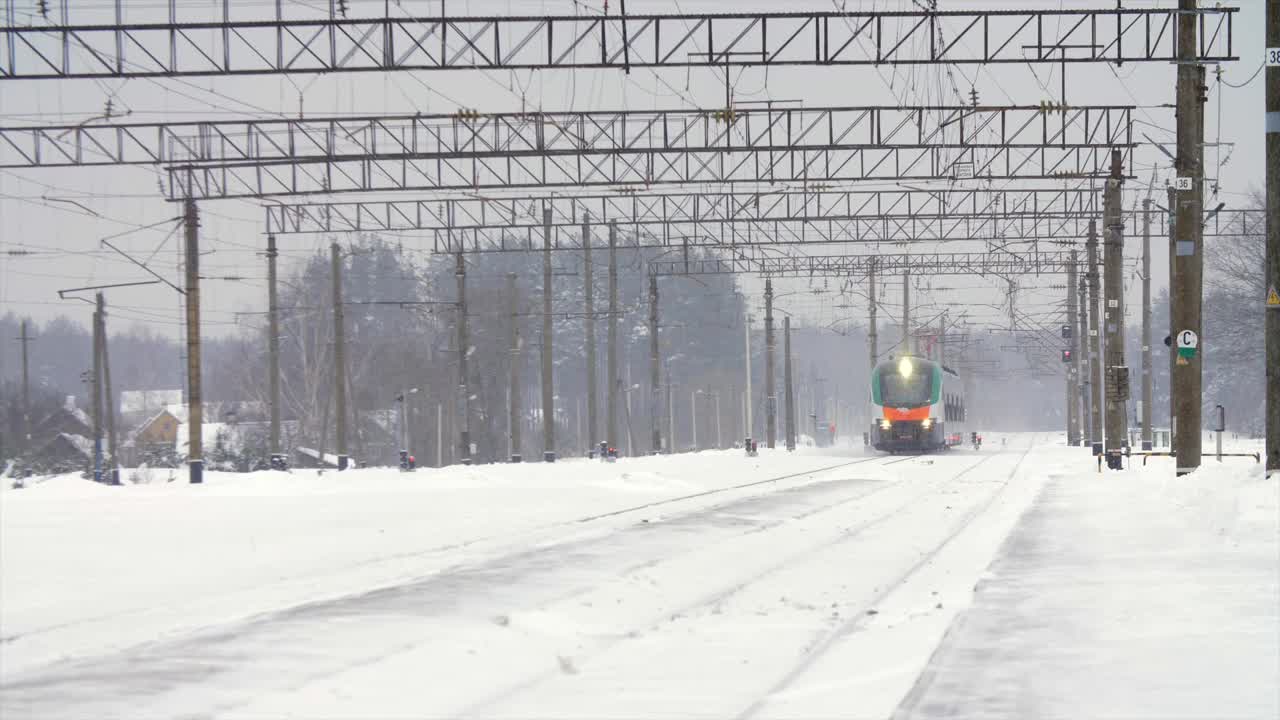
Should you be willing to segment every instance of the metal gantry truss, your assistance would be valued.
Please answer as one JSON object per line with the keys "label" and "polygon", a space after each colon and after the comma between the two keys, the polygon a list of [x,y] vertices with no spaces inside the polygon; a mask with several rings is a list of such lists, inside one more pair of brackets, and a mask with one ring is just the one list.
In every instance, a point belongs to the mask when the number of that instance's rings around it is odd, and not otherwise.
{"label": "metal gantry truss", "polygon": [[169,199],[199,199],[373,191],[627,185],[634,187],[694,183],[818,183],[855,180],[1053,178],[1100,177],[1108,172],[1111,149],[1133,155],[1132,106],[1041,107],[1037,106],[871,106],[750,110],[728,116],[701,110],[432,115],[166,123],[113,123],[50,127],[0,128],[0,168],[143,164],[167,166]]}
{"label": "metal gantry truss", "polygon": [[[178,13],[177,4],[170,0],[166,13],[157,6],[129,8],[119,0],[114,5],[71,9],[69,0],[55,0],[43,15],[31,9],[20,24],[16,0],[6,0],[4,24],[0,29],[0,79],[281,74],[403,70],[605,68],[707,66],[852,65],[1132,62],[1173,62],[1176,57],[1174,25],[1177,9],[1071,9],[1049,10],[831,12],[556,16],[552,17],[415,15],[398,4],[354,5],[339,14],[331,1],[326,12],[302,3],[274,2],[274,9],[251,16],[225,0]],[[1193,54],[1197,63],[1235,60],[1232,38],[1234,7],[1197,10],[1201,39]]]}
{"label": "metal gantry truss", "polygon": [[972,253],[825,255],[738,256],[718,258],[655,260],[648,262],[648,272],[658,276],[730,274],[757,274],[771,278],[852,277],[866,277],[872,269],[881,277],[910,273],[914,275],[1030,275],[1066,273],[1073,262],[1070,251],[1015,253],[1008,252]]}

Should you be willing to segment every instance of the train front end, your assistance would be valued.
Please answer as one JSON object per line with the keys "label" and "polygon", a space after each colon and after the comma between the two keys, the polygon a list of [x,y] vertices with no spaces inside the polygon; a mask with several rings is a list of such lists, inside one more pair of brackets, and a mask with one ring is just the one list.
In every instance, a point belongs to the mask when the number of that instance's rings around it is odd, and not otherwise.
{"label": "train front end", "polygon": [[876,450],[893,453],[902,452],[925,452],[946,447],[949,443],[945,434],[942,397],[942,367],[938,363],[916,356],[902,356],[878,363],[872,372],[871,385],[874,419],[870,430],[871,444]]}

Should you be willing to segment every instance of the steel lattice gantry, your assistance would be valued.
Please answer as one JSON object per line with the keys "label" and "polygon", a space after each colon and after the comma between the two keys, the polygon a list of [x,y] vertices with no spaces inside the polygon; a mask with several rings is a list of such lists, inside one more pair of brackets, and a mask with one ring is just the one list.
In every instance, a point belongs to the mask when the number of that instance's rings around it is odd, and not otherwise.
{"label": "steel lattice gantry", "polygon": [[844,277],[860,277],[868,275],[873,266],[879,276],[902,275],[905,271],[915,275],[1020,275],[1065,274],[1073,263],[1072,253],[1065,251],[1048,252],[1016,253],[1006,252],[974,253],[827,255],[823,256],[793,255],[663,260],[653,260],[648,263],[648,271],[655,276],[730,274],[755,274],[775,278]]}
{"label": "steel lattice gantry", "polygon": [[727,114],[700,110],[526,113],[461,116],[427,115],[157,124],[152,123],[0,128],[0,168],[157,164],[168,166],[168,197],[198,199],[370,191],[663,184],[985,178],[1064,178],[1101,177],[1109,172],[1110,151],[1117,147],[1132,156],[1132,106],[1089,106],[1047,109],[1039,106],[951,106],[902,108],[874,106],[751,110]]}
{"label": "steel lattice gantry", "polygon": [[[327,11],[275,0],[274,6],[232,9],[230,0],[184,9],[180,20],[177,5],[126,8],[126,3],[70,10],[70,0],[55,0],[43,15],[32,11],[29,24],[18,24],[17,0],[5,0],[4,26],[0,29],[0,79],[99,77],[160,77],[404,70],[711,66],[862,65],[951,63],[1106,62],[1173,62],[1176,56],[1173,8],[1036,10],[688,14],[527,17],[501,16],[415,16],[398,4],[353,5],[341,16],[330,1]],[[1235,60],[1232,38],[1234,8],[1198,9],[1199,42],[1193,54],[1196,62]]]}
{"label": "steel lattice gantry", "polygon": [[1098,217],[1096,193],[1085,189],[971,190],[834,190],[742,192],[632,193],[479,197],[466,196],[434,200],[264,204],[267,234],[354,232],[423,231],[431,234],[436,252],[524,250],[543,246],[544,208],[551,210],[552,249],[581,248],[582,225],[616,222],[626,229],[628,246],[791,244],[858,241],[873,242],[1081,238],[1089,219]]}
{"label": "steel lattice gantry", "polygon": [[[435,252],[524,251],[543,247],[544,208],[551,210],[552,250],[581,249],[583,226],[615,222],[624,229],[623,244],[636,247],[789,245],[856,242],[893,243],[968,241],[1044,241],[1063,244],[1074,243],[1087,236],[1089,221],[1100,216],[1096,193],[1086,189],[839,190],[709,191],[567,195],[467,196],[434,199],[339,202],[286,202],[264,205],[267,234],[410,231],[428,233]],[[1265,219],[1263,211],[1244,209],[1206,213],[1206,236],[1232,236],[1259,232]],[[1140,234],[1141,213],[1126,213],[1126,237]],[[1151,213],[1159,234],[1163,234],[1164,214]]]}

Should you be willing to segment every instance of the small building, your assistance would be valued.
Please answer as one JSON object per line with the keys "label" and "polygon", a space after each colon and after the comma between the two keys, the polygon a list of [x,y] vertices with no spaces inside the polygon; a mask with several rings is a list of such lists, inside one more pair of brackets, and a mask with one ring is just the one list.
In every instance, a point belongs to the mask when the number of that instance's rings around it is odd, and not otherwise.
{"label": "small building", "polygon": [[[84,471],[92,468],[93,460],[93,440],[82,435],[66,433],[58,433],[42,446],[31,454],[26,462],[32,471],[38,474],[52,474],[69,472]],[[104,455],[106,450],[104,442]]]}
{"label": "small building", "polygon": [[32,429],[32,439],[46,439],[58,434],[78,435],[84,437],[91,437],[93,433],[93,421],[85,412],[77,407],[74,396],[67,396],[63,406],[36,424]]}

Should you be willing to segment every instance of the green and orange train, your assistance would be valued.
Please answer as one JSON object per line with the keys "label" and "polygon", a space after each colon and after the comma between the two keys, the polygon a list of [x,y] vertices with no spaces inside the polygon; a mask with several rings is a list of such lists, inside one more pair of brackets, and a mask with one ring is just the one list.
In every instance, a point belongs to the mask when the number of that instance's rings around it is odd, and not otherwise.
{"label": "green and orange train", "polygon": [[905,355],[879,362],[871,373],[873,417],[869,443],[877,450],[893,453],[902,452],[925,452],[944,449],[963,444],[975,437],[975,430],[969,420],[965,384],[955,371],[937,362],[917,356]]}

